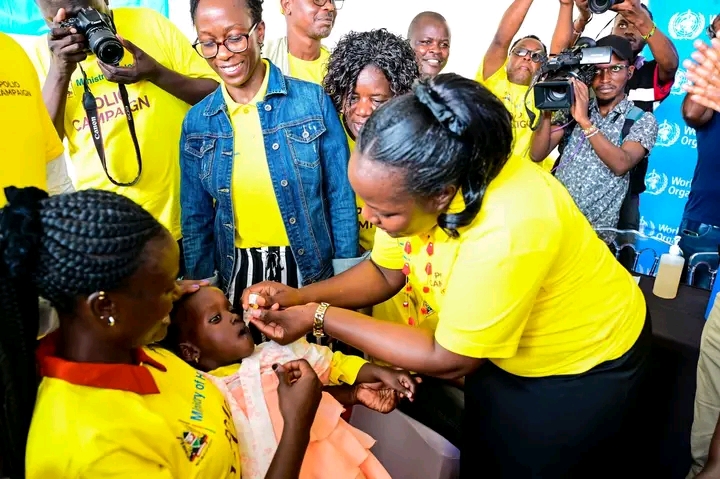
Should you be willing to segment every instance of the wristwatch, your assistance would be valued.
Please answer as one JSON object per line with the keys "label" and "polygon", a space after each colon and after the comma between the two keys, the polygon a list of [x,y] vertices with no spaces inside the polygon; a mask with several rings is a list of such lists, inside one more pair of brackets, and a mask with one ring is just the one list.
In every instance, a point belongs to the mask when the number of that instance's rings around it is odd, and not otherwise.
{"label": "wristwatch", "polygon": [[325,337],[324,326],[325,315],[327,310],[331,304],[323,302],[318,307],[314,315],[313,331],[313,335],[317,338]]}

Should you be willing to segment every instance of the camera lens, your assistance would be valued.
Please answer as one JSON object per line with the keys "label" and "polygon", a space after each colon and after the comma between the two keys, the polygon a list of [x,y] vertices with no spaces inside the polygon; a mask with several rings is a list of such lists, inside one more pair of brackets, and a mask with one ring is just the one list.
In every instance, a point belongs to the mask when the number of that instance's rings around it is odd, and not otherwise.
{"label": "camera lens", "polygon": [[567,96],[567,89],[562,87],[547,88],[547,99],[554,102],[558,102],[564,100]]}
{"label": "camera lens", "polygon": [[617,4],[622,3],[623,0],[588,0],[588,6],[590,11],[596,14],[601,14],[607,11],[613,6]]}
{"label": "camera lens", "polygon": [[110,30],[103,28],[102,27],[87,34],[90,49],[103,63],[111,65],[118,65],[124,56],[124,50],[120,42]]}
{"label": "camera lens", "polygon": [[121,43],[116,39],[115,38],[99,43],[96,48],[96,55],[103,63],[111,65],[119,65],[124,55],[124,50]]}

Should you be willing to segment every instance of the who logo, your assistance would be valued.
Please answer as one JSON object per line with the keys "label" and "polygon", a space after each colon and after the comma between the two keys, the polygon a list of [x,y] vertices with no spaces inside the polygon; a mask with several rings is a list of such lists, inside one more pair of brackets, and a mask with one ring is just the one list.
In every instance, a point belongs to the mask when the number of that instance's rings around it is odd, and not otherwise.
{"label": "who logo", "polygon": [[679,125],[673,122],[669,122],[666,118],[658,127],[658,132],[655,146],[668,147],[672,146],[680,139],[681,133],[681,129]]}
{"label": "who logo", "polygon": [[654,168],[651,172],[646,175],[645,181],[646,189],[646,193],[652,195],[657,196],[661,194],[667,189],[669,182],[668,176],[663,173],[658,173]]}
{"label": "who logo", "polygon": [[679,67],[675,75],[675,80],[671,90],[671,94],[676,95],[683,95],[687,92],[684,91],[684,86],[690,83],[687,78],[686,71]]}
{"label": "who logo", "polygon": [[706,24],[705,15],[688,9],[687,11],[675,13],[670,19],[668,27],[668,31],[671,37],[676,40],[693,40],[699,37],[704,31]]}

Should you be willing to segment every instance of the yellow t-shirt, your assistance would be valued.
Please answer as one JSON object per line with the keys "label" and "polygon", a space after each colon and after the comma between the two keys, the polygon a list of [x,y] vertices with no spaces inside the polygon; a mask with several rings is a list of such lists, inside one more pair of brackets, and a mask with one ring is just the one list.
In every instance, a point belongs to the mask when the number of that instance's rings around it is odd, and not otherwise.
{"label": "yellow t-shirt", "polygon": [[46,109],[42,96],[41,89],[34,67],[22,47],[9,36],[0,33],[0,142],[2,150],[2,159],[0,159],[0,208],[6,204],[4,188],[8,186],[26,187],[33,186],[47,190],[46,171],[46,164],[63,154],[63,147]]}
{"label": "yellow t-shirt", "polygon": [[[141,205],[173,233],[176,239],[180,239],[179,164],[179,142],[182,121],[191,106],[146,80],[127,86],[143,163],[143,170],[138,183],[132,187],[118,187],[110,182],[103,169],[91,136],[91,129],[82,106],[83,86],[81,71],[78,67],[72,76],[68,91],[64,125],[74,172],[75,189],[97,188],[123,194]],[[217,78],[206,61],[194,52],[184,34],[165,17],[153,10],[145,8],[118,8],[113,10],[114,22],[121,35],[136,45],[165,67],[190,77]],[[95,55],[91,56],[80,64],[87,74],[89,86],[96,99],[109,172],[117,182],[130,182],[136,177],[138,169],[136,156],[117,85],[106,80],[99,67]],[[41,77],[46,78],[51,58],[46,39],[42,37],[37,43],[33,59]],[[130,66],[134,58],[127,50],[120,66]]]}
{"label": "yellow t-shirt", "polygon": [[299,59],[288,53],[288,59],[290,70],[290,76],[302,80],[321,85],[325,75],[330,53],[325,47],[321,47],[320,51],[320,55],[317,60],[308,61]]}
{"label": "yellow t-shirt", "polygon": [[28,479],[121,478],[134,479],[211,478],[236,479],[241,477],[237,435],[230,411],[220,392],[208,379],[168,351],[144,349],[138,353],[139,365],[72,363],[53,356],[51,351],[41,361],[42,380],[40,385],[27,445],[26,464]]}
{"label": "yellow t-shirt", "polygon": [[[484,85],[500,99],[502,100],[512,117],[512,125],[514,138],[513,155],[526,158],[530,161],[530,150],[533,134],[530,120],[525,106],[535,115],[535,122],[539,121],[540,111],[535,107],[534,96],[532,91],[526,96],[529,87],[510,82],[507,73],[507,62],[486,80],[483,77],[484,60],[483,59],[476,76],[476,81]],[[554,161],[551,157],[538,164],[548,171],[552,169]]]}
{"label": "yellow t-shirt", "polygon": [[262,87],[248,105],[238,104],[232,99],[223,84],[222,92],[227,105],[234,133],[234,153],[232,169],[231,193],[235,222],[235,247],[240,248],[253,248],[269,246],[289,246],[289,240],[271,180],[257,104],[263,100],[267,91],[270,71],[269,63],[265,59],[266,71]]}
{"label": "yellow t-shirt", "polygon": [[[365,204],[361,197],[356,195],[356,200],[359,228],[359,242],[364,251],[368,251],[372,250],[376,227],[362,216],[362,209]],[[350,152],[352,153],[355,147],[355,142],[349,135],[346,129],[346,135]]]}
{"label": "yellow t-shirt", "polygon": [[[436,341],[446,349],[464,356],[490,359],[501,368],[515,375],[533,377],[582,373],[605,361],[619,358],[634,344],[644,324],[646,300],[633,278],[615,259],[603,241],[599,239],[564,187],[552,176],[519,157],[512,157],[488,188],[479,214],[469,226],[459,229],[460,237],[452,240],[438,226],[428,236],[394,239],[378,229],[371,258],[380,266],[399,271],[408,262],[410,269],[409,283],[420,297],[428,315],[437,317]],[[463,209],[462,197],[456,197],[451,206],[454,211]],[[411,244],[409,254],[403,252],[407,241]],[[430,241],[433,245],[430,255],[427,249]]]}

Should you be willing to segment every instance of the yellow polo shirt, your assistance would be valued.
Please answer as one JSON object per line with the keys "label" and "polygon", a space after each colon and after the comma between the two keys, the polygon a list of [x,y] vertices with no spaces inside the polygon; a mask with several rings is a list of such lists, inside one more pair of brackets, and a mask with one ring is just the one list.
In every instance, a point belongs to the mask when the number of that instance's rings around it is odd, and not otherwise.
{"label": "yellow polo shirt", "polygon": [[168,351],[144,349],[138,351],[138,365],[79,363],[69,362],[54,356],[54,335],[43,340],[40,349],[40,369],[42,377],[27,444],[26,465],[28,479],[120,478],[135,479],[210,478],[239,479],[241,475],[237,435],[229,408],[220,392],[208,379]]}
{"label": "yellow polo shirt", "polygon": [[0,141],[3,156],[0,160],[0,209],[6,204],[4,188],[8,186],[26,187],[31,185],[47,191],[46,164],[63,154],[64,149],[53,125],[43,101],[41,89],[34,67],[22,47],[9,36],[0,33]]}
{"label": "yellow polo shirt", "polygon": [[[530,150],[533,134],[531,123],[526,107],[535,114],[535,122],[539,121],[540,111],[535,107],[534,96],[532,91],[526,96],[529,87],[510,82],[507,73],[507,62],[496,72],[486,80],[483,77],[484,60],[483,60],[476,75],[476,81],[482,84],[502,100],[512,117],[512,125],[514,138],[513,155],[526,158],[530,161]],[[548,171],[552,169],[554,161],[551,157],[538,164]]]}
{"label": "yellow polo shirt", "polygon": [[[613,256],[603,241],[599,239],[566,190],[555,178],[521,158],[513,156],[488,188],[479,214],[469,226],[460,229],[458,239],[449,238],[438,226],[427,236],[395,239],[378,229],[372,254],[373,261],[385,268],[399,270],[407,263],[410,269],[409,282],[426,309],[428,318],[437,317],[436,341],[445,348],[463,356],[489,359],[501,368],[515,375],[531,377],[582,373],[605,361],[618,358],[631,348],[639,336],[645,320],[645,301],[642,293],[632,277]],[[457,196],[450,208],[455,211],[464,209],[462,198]],[[431,241],[433,246],[431,255],[426,248]],[[406,242],[410,242],[409,253],[405,253]]]}
{"label": "yellow polo shirt", "polygon": [[[111,191],[127,196],[145,208],[173,233],[176,239],[180,239],[179,162],[179,143],[182,121],[191,106],[146,80],[127,86],[128,93],[143,161],[143,170],[138,183],[132,187],[119,187],[110,182],[102,167],[91,136],[91,129],[82,106],[83,86],[81,71],[78,67],[72,76],[68,91],[64,125],[74,172],[73,180],[77,190],[93,188]],[[194,52],[186,36],[166,18],[154,10],[145,8],[113,8],[113,16],[117,29],[123,37],[132,42],[165,67],[190,77],[217,78],[206,61]],[[136,156],[117,84],[107,81],[98,66],[96,57],[92,55],[80,64],[87,74],[89,86],[96,99],[109,172],[117,182],[130,182],[136,177],[138,169]],[[33,58],[40,75],[43,79],[47,76],[51,57],[46,38],[42,36],[37,43]],[[130,66],[134,59],[127,50],[120,66]]]}
{"label": "yellow polo shirt", "polygon": [[288,53],[288,59],[290,70],[290,76],[302,80],[321,85],[325,76],[330,53],[326,48],[321,46],[320,55],[317,60],[308,61],[299,59]]}
{"label": "yellow polo shirt", "polygon": [[268,60],[264,60],[266,69],[263,85],[248,105],[237,104],[230,96],[225,86],[221,89],[227,106],[234,132],[234,152],[232,172],[231,194],[235,223],[235,247],[240,248],[253,248],[271,246],[289,246],[289,241],[271,179],[257,104],[263,100],[267,91],[270,72]]}

